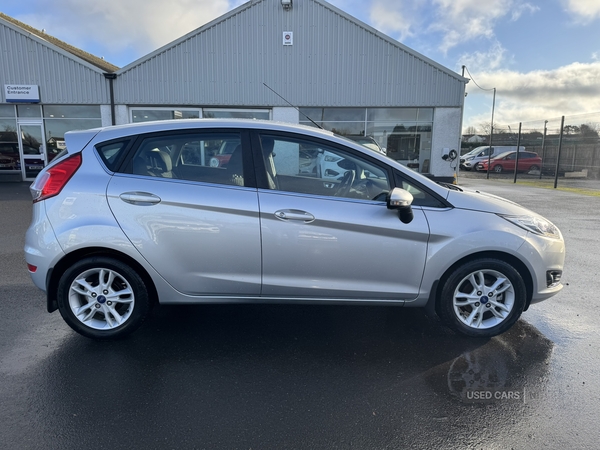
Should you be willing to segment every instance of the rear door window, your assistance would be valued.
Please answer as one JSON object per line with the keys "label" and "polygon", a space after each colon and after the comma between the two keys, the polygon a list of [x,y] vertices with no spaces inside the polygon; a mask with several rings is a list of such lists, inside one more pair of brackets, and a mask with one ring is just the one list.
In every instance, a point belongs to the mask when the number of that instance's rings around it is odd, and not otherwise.
{"label": "rear door window", "polygon": [[148,136],[142,139],[133,156],[132,161],[129,166],[131,173],[137,175],[211,183],[245,186],[243,159],[242,141],[240,133],[228,131],[222,132],[212,132],[183,133]]}

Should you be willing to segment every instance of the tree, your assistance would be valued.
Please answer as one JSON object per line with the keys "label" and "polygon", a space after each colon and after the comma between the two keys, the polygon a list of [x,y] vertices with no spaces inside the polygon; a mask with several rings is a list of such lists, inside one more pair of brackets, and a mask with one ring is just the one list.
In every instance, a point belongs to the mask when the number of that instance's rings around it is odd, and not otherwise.
{"label": "tree", "polygon": [[596,124],[581,124],[580,129],[581,135],[584,137],[594,137],[598,138],[599,136],[598,129],[598,125]]}
{"label": "tree", "polygon": [[565,127],[564,125],[563,131],[565,135],[578,134],[580,133],[580,127],[572,125],[566,125]]}
{"label": "tree", "polygon": [[479,125],[479,129],[482,130],[482,134],[487,135],[491,134],[490,133],[491,127],[491,122],[481,122]]}
{"label": "tree", "polygon": [[476,135],[477,133],[477,128],[474,126],[471,126],[467,127],[464,134],[469,135]]}

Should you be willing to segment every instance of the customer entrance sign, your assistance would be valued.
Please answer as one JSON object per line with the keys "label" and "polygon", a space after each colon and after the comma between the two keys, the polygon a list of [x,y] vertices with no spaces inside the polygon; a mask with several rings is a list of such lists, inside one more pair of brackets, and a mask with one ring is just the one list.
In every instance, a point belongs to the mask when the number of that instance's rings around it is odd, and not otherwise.
{"label": "customer entrance sign", "polygon": [[39,85],[4,85],[6,102],[11,103],[39,103],[40,99],[39,92]]}

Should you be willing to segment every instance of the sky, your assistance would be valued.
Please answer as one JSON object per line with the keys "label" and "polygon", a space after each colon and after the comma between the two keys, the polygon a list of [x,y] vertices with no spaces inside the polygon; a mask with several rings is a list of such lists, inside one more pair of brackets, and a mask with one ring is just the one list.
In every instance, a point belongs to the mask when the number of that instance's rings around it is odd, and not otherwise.
{"label": "sky", "polygon": [[[493,105],[495,127],[514,126],[519,123],[555,119],[561,116],[581,116],[581,121],[594,120],[600,122],[600,0],[328,0],[333,5],[460,75],[465,65],[465,76],[471,79],[467,86],[463,124],[463,131],[472,126],[481,134],[484,124],[490,124]],[[2,0],[0,11],[68,43],[122,67],[216,18],[245,2],[240,0],[42,0]],[[493,87],[497,95],[493,104]]]}

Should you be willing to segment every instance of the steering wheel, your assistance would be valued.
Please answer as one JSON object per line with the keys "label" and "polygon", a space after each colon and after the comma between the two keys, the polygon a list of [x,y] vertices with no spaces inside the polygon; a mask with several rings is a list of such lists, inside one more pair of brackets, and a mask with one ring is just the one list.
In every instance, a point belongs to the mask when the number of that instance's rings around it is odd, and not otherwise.
{"label": "steering wheel", "polygon": [[341,180],[334,195],[335,196],[346,196],[350,190],[355,179],[355,171],[353,170],[346,171]]}

